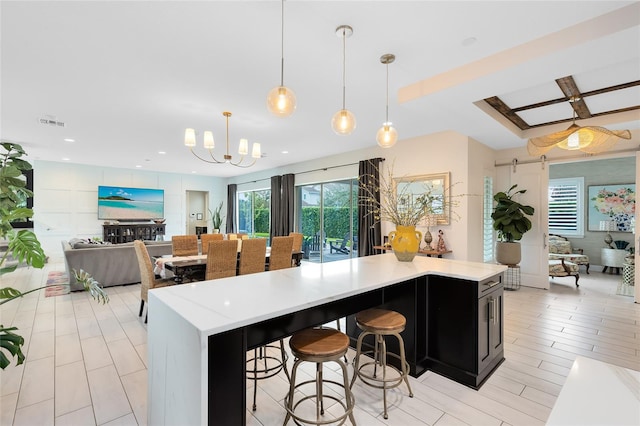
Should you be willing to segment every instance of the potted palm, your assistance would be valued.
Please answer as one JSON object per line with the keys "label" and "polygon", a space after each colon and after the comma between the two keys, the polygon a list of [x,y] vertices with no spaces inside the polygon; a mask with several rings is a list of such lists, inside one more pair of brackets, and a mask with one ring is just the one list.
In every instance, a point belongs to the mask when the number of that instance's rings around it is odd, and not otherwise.
{"label": "potted palm", "polygon": [[530,206],[524,205],[514,200],[513,197],[519,194],[524,194],[527,190],[520,190],[513,192],[517,187],[515,183],[507,192],[499,192],[494,195],[494,201],[497,203],[491,216],[493,220],[493,229],[497,231],[498,235],[498,241],[496,244],[496,262],[507,265],[515,265],[519,263],[521,259],[521,247],[519,242],[525,233],[531,229],[533,223],[525,216],[531,216],[534,212],[534,208]]}

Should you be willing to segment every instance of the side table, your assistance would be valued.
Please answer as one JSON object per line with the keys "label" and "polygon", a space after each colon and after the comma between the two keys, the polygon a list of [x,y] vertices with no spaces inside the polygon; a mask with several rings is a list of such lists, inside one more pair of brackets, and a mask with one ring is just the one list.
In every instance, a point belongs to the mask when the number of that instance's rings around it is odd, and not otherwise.
{"label": "side table", "polygon": [[601,248],[601,260],[603,267],[603,273],[606,273],[607,268],[611,268],[610,271],[613,271],[614,267],[616,270],[616,274],[619,274],[621,268],[622,268],[625,261],[625,258],[629,253],[625,250],[606,248]]}
{"label": "side table", "polygon": [[630,260],[625,260],[623,267],[623,275],[621,283],[618,286],[616,294],[621,295],[634,297],[635,264]]}

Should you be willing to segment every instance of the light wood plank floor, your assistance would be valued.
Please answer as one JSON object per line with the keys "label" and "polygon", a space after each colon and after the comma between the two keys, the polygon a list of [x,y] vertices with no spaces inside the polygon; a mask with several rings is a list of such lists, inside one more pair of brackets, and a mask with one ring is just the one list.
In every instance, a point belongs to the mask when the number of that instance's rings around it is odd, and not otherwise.
{"label": "light wood plank floor", "polygon": [[[357,382],[354,388],[356,402],[355,419],[362,425],[542,425],[548,417],[576,356],[580,355],[640,371],[640,306],[630,297],[615,295],[620,276],[594,272],[589,275],[581,274],[581,288],[576,289],[571,278],[556,278],[549,291],[526,288],[505,293],[505,361],[478,392],[429,372],[411,382],[415,397],[409,398],[404,386],[389,392],[389,420],[382,419],[381,393]],[[142,425],[147,423],[146,327],[137,315],[139,304],[139,284],[108,288],[111,299],[109,305],[97,305],[85,292],[45,299],[44,292],[38,292],[0,307],[0,323],[17,326],[25,339],[26,363],[0,371],[0,425]],[[258,383],[258,411],[251,412],[252,384],[247,383],[248,423],[252,425],[281,425],[285,414],[281,404],[288,387],[283,373],[276,377]],[[45,284],[48,271],[64,270],[62,262],[52,262],[42,270],[24,268],[1,278],[1,287],[11,286],[23,290]],[[302,370],[304,374],[313,375],[313,365]],[[328,416],[337,412],[335,404],[326,411]]]}

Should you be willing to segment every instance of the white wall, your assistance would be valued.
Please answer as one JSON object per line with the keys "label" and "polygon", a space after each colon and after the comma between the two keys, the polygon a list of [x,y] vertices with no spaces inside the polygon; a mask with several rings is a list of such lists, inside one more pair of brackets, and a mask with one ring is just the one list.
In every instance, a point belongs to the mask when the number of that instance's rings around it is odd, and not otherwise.
{"label": "white wall", "polygon": [[[483,176],[493,171],[495,151],[465,136],[455,132],[442,132],[436,134],[401,140],[391,149],[382,149],[372,141],[372,148],[348,152],[343,154],[290,165],[229,179],[229,183],[238,183],[238,190],[243,191],[270,188],[270,176],[291,173],[296,174],[295,181],[297,185],[356,178],[358,174],[358,161],[378,157],[386,158],[381,173],[386,175],[388,167],[393,167],[393,176],[397,177],[446,172],[451,172],[451,183],[455,184],[452,191],[453,195],[470,194],[464,197],[458,197],[459,204],[455,209],[450,225],[437,227],[443,230],[446,244],[453,252],[448,258],[482,261],[482,190]],[[392,224],[384,223],[382,231],[387,234],[394,229]],[[334,168],[334,166],[346,164],[349,166]],[[300,173],[319,169],[311,173]]]}
{"label": "white wall", "polygon": [[34,168],[34,229],[47,255],[57,260],[62,258],[61,241],[76,237],[82,238],[102,237],[102,221],[97,219],[97,189],[99,185],[151,188],[163,189],[165,193],[166,238],[185,233],[186,213],[186,190],[208,191],[210,195],[210,205],[214,206],[226,200],[226,182],[220,178],[200,176],[92,166],[35,160],[33,164]]}

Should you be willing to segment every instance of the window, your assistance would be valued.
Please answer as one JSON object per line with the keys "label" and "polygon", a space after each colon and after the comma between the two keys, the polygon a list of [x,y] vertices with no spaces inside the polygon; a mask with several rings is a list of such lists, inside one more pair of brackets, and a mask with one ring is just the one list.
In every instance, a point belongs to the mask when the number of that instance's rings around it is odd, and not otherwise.
{"label": "window", "polygon": [[575,178],[549,179],[548,202],[548,221],[550,234],[558,234],[564,236],[584,237],[584,218],[583,199],[584,177]]}
{"label": "window", "polygon": [[484,183],[483,206],[483,258],[484,262],[493,262],[494,256],[493,225],[493,221],[491,217],[493,210],[493,178],[489,176],[484,176]]}
{"label": "window", "polygon": [[270,232],[270,190],[262,190],[258,191],[237,192],[238,232],[247,234],[253,237],[258,237],[269,238]]}

